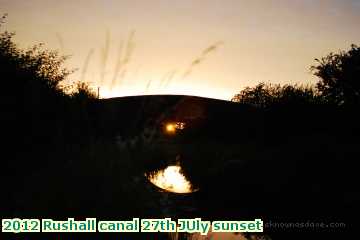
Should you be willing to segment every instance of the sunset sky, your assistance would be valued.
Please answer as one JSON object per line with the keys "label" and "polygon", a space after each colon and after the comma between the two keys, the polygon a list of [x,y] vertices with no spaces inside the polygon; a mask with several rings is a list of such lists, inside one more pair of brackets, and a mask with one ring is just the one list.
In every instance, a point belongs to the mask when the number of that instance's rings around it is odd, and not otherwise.
{"label": "sunset sky", "polygon": [[[347,50],[352,43],[360,44],[360,0],[247,0],[83,0],[0,0],[0,14],[8,13],[6,29],[16,32],[16,41],[24,48],[43,41],[47,49],[57,49],[63,54],[73,55],[67,62],[67,67],[80,69],[68,79],[75,81],[83,78],[93,86],[100,86],[101,97],[163,93],[195,95],[225,99],[229,99],[245,86],[253,86],[261,81],[275,83],[315,83],[316,79],[310,74],[309,67],[314,63],[314,58],[320,58],[332,51]],[[133,50],[128,63],[124,63],[129,36],[134,33],[130,46]],[[109,41],[109,53],[105,61],[104,54],[108,35]],[[122,62],[116,76],[116,63],[121,58]],[[119,47],[122,41],[124,46],[119,59]],[[84,72],[84,67],[88,61],[88,68]]]}

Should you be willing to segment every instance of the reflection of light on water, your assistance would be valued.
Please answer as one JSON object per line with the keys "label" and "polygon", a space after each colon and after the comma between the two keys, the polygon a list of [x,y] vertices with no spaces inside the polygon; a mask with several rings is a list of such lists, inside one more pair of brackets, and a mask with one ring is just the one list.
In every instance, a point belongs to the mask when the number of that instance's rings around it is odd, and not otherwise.
{"label": "reflection of light on water", "polygon": [[191,187],[191,183],[185,179],[185,176],[180,172],[182,167],[178,166],[168,166],[166,169],[158,171],[155,175],[151,176],[148,177],[151,182],[155,185],[161,188],[171,192],[180,193],[189,193],[193,192],[192,188]]}

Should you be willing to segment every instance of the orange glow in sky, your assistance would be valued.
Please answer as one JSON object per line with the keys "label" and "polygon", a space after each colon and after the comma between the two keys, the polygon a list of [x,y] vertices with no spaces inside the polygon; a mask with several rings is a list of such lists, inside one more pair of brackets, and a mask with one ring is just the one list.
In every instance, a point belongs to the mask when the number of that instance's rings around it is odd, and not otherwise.
{"label": "orange glow in sky", "polygon": [[42,41],[47,49],[57,49],[63,54],[72,56],[67,63],[67,68],[79,70],[69,77],[69,81],[83,80],[96,88],[100,86],[100,97],[108,97],[150,94],[179,94],[203,96],[230,100],[233,95],[246,86],[253,86],[260,82],[283,83],[316,83],[316,78],[308,71],[315,59],[340,49],[347,50],[352,43],[359,44],[360,0],[321,0],[317,1],[303,0],[255,0],[251,1],[231,0],[218,1],[214,0],[151,0],[65,0],[61,1],[49,0],[0,0],[0,14],[9,13],[4,29],[16,32],[15,41],[25,48]]}

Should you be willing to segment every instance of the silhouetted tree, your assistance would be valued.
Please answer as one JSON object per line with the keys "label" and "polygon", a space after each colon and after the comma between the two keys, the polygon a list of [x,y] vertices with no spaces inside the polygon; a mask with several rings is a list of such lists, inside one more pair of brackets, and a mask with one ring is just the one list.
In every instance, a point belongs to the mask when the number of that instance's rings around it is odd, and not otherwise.
{"label": "silhouetted tree", "polygon": [[[17,94],[21,95],[33,92],[37,94],[32,97],[39,97],[39,94],[45,94],[65,95],[63,82],[73,71],[62,67],[68,56],[60,56],[57,51],[43,50],[43,44],[39,44],[32,47],[27,50],[21,50],[13,40],[15,34],[11,32],[5,31],[0,33],[0,62],[1,66],[0,73],[3,87],[12,88],[11,95]],[[80,82],[70,86],[72,91],[67,95],[74,97],[80,95],[84,98],[96,98],[95,94],[86,83]],[[0,18],[0,30],[5,20],[6,16],[5,14],[4,16]],[[21,88],[26,88],[26,92],[20,92]]]}
{"label": "silhouetted tree", "polygon": [[338,105],[351,105],[360,103],[360,47],[355,45],[351,45],[351,49],[348,52],[342,51],[336,54],[332,53],[320,59],[315,59],[318,64],[311,67],[311,69],[320,79],[316,86],[318,90],[328,102]]}
{"label": "silhouetted tree", "polygon": [[[1,102],[6,106],[2,110],[5,120],[1,131],[9,146],[18,148],[23,150],[16,153],[13,159],[7,159],[6,165],[10,168],[15,168],[18,164],[14,159],[22,159],[29,152],[36,154],[38,159],[52,151],[50,147],[61,147],[64,142],[78,142],[86,136],[82,133],[91,131],[85,126],[90,126],[84,121],[89,121],[88,114],[89,108],[89,104],[83,104],[96,97],[85,83],[80,83],[74,86],[72,92],[68,93],[63,87],[63,82],[72,71],[63,67],[63,63],[68,58],[65,56],[61,56],[55,51],[44,50],[42,44],[35,45],[27,50],[20,49],[13,39],[14,33],[6,31],[0,31],[0,79],[2,88],[1,95]],[[2,28],[6,15],[0,18],[0,28]]]}
{"label": "silhouetted tree", "polygon": [[308,104],[320,101],[320,97],[317,92],[313,87],[309,86],[287,85],[282,86],[279,84],[270,84],[260,83],[254,87],[247,87],[241,91],[233,97],[232,101],[237,102],[244,104],[254,105],[261,108],[266,108],[277,105],[281,105]]}

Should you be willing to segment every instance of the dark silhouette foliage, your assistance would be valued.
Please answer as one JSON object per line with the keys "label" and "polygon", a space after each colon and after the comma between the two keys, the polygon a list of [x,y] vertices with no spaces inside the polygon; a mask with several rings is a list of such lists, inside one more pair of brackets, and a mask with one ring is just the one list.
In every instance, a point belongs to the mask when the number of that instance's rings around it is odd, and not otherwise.
{"label": "dark silhouette foliage", "polygon": [[272,84],[260,83],[253,87],[247,87],[241,91],[233,97],[232,101],[244,104],[247,104],[262,108],[267,108],[279,105],[298,105],[318,103],[321,102],[321,98],[318,93],[314,88],[310,86],[288,85],[281,86],[280,84]]}
{"label": "dark silhouette foliage", "polygon": [[356,45],[351,45],[350,51],[341,51],[338,53],[331,53],[320,59],[315,59],[318,64],[310,67],[311,70],[319,79],[315,86],[287,85],[260,83],[253,87],[247,87],[234,96],[232,101],[256,106],[262,108],[267,108],[278,105],[293,105],[291,106],[306,104],[322,104],[326,103],[341,106],[358,105],[360,102],[360,48]]}
{"label": "dark silhouette foliage", "polygon": [[[84,109],[84,101],[89,103],[96,97],[86,85],[82,83],[75,86],[73,92],[69,94],[66,93],[61,85],[72,71],[65,69],[62,66],[67,57],[61,56],[55,51],[43,50],[42,44],[37,45],[27,50],[19,49],[13,40],[14,33],[10,33],[6,31],[0,33],[0,75],[3,88],[2,93],[2,102],[6,105],[5,114],[7,120],[6,130],[10,131],[9,138],[16,138],[15,142],[21,142],[20,140],[28,137],[32,138],[27,140],[35,144],[36,140],[55,143],[57,140],[58,133],[63,136],[67,131],[70,135],[74,133],[70,129],[75,130],[82,129],[84,127],[78,121],[79,126],[69,127],[74,124],[69,118],[70,115],[79,118]],[[81,104],[77,99],[83,100]]]}
{"label": "dark silhouette foliage", "polygon": [[350,50],[346,51],[341,51],[337,53],[331,53],[320,59],[314,59],[317,61],[317,65],[312,66],[311,69],[315,75],[319,77],[320,81],[315,85],[320,94],[330,103],[338,105],[358,105],[360,102],[360,47],[352,44]]}
{"label": "dark silhouette foliage", "polygon": [[[357,216],[353,214],[358,208],[356,202],[360,195],[354,184],[357,169],[354,160],[359,153],[359,142],[360,130],[359,126],[360,54],[360,48],[353,44],[348,52],[342,51],[336,54],[331,53],[318,61],[318,65],[311,67],[314,74],[320,78],[315,86],[282,85],[261,83],[253,87],[247,87],[234,96],[233,101],[239,103],[239,108],[248,105],[255,107],[262,116],[251,114],[255,120],[246,124],[246,128],[262,129],[258,135],[263,138],[257,138],[255,144],[235,144],[243,155],[235,156],[236,149],[226,151],[235,154],[228,161],[228,165],[221,176],[212,177],[222,181],[214,181],[218,188],[218,193],[214,194],[212,190],[204,191],[203,194],[224,196],[233,193],[232,189],[241,189],[240,193],[232,195],[232,199],[225,201],[228,205],[224,208],[231,209],[230,214],[237,212],[236,207],[240,203],[249,207],[242,211],[250,217],[263,214],[265,219],[283,219],[287,221],[306,219],[316,219],[320,221],[329,222],[333,219],[346,223],[346,228],[333,230],[337,233],[348,232],[352,229],[351,224]],[[280,239],[305,239],[291,230],[286,231],[274,229],[269,229],[270,236]],[[241,137],[245,135],[243,130],[239,131],[235,129],[228,135]],[[241,179],[252,179],[255,175],[257,180],[241,183],[237,176],[241,172]],[[203,190],[209,184],[213,190],[214,186],[208,182],[198,183]],[[312,232],[308,229],[303,229],[304,233]],[[210,204],[206,209],[214,208]],[[242,125],[237,118],[236,122]],[[258,118],[262,120],[255,123]],[[261,210],[256,212],[259,206]],[[209,156],[214,155],[209,152]],[[223,213],[218,212],[214,215]]]}
{"label": "dark silhouette foliage", "polygon": [[[4,142],[3,148],[5,157],[1,159],[1,176],[12,180],[4,188],[5,202],[14,208],[6,209],[10,212],[4,212],[5,215],[12,213],[17,208],[15,199],[19,192],[13,190],[18,189],[26,182],[30,183],[34,179],[29,177],[44,171],[52,172],[72,159],[76,159],[83,150],[81,150],[97,137],[95,125],[97,100],[94,94],[86,84],[82,83],[73,86],[73,92],[66,92],[63,83],[72,71],[65,69],[63,64],[67,57],[61,56],[55,51],[44,50],[42,43],[25,50],[20,49],[13,40],[14,34],[6,31],[0,31],[0,80],[2,85],[1,96],[1,101],[4,107],[2,111],[2,121],[1,131]],[[0,28],[5,20],[5,15],[1,20]]]}

